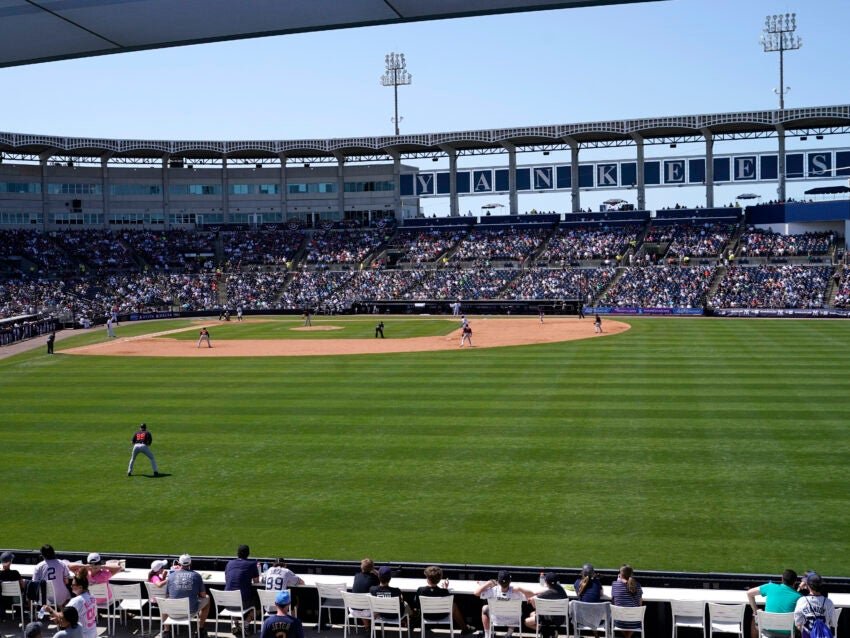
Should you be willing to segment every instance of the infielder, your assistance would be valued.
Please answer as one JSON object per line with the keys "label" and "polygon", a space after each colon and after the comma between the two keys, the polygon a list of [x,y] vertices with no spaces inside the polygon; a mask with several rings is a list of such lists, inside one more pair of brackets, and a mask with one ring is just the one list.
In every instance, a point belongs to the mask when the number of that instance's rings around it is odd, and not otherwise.
{"label": "infielder", "polygon": [[240,304],[237,308],[237,319],[239,322],[243,321],[243,309],[241,305]]}
{"label": "infielder", "polygon": [[473,346],[471,338],[472,330],[467,322],[462,328],[462,334],[460,343],[460,347],[463,347],[464,343],[468,343],[471,348]]}
{"label": "infielder", "polygon": [[594,325],[595,333],[600,334],[598,333],[602,333],[602,322],[601,318],[598,314],[595,314]]}
{"label": "infielder", "polygon": [[202,343],[205,341],[209,348],[212,348],[211,344],[210,335],[207,329],[205,327],[200,330],[198,344],[197,342],[197,347],[200,348]]}
{"label": "infielder", "polygon": [[117,337],[114,331],[114,320],[111,315],[106,322],[106,326],[108,337],[113,338]]}
{"label": "infielder", "polygon": [[150,460],[155,477],[159,476],[157,463],[149,447],[152,443],[152,435],[147,430],[146,423],[141,423],[139,430],[135,432],[131,439],[133,445],[131,458],[129,464],[127,475],[131,477],[136,457],[140,454],[147,456]]}

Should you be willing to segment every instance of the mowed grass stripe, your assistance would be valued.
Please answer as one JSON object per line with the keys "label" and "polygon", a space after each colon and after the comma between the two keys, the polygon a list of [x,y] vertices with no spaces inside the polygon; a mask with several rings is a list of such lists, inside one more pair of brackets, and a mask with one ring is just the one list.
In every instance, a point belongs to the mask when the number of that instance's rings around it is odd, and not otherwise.
{"label": "mowed grass stripe", "polygon": [[[122,551],[232,553],[232,543],[249,542],[257,554],[356,559],[368,553],[380,560],[442,561],[558,565],[635,563],[642,569],[775,571],[776,564],[825,565],[843,575],[850,561],[840,550],[849,530],[842,514],[849,498],[842,484],[847,455],[848,382],[842,353],[848,350],[847,330],[841,322],[640,320],[626,333],[602,339],[540,346],[430,353],[310,358],[199,360],[24,355],[0,363],[0,383],[6,410],[0,479],[17,485],[11,505],[20,515],[5,530],[9,546],[33,546],[32,530],[72,499],[77,516],[72,525],[52,529],[51,543],[67,549]],[[140,419],[150,423],[164,479],[125,476],[131,432]],[[818,539],[800,538],[800,514],[819,521]],[[133,324],[140,333],[163,324]],[[59,478],[43,469],[65,467]],[[138,469],[150,471],[141,456]]]}

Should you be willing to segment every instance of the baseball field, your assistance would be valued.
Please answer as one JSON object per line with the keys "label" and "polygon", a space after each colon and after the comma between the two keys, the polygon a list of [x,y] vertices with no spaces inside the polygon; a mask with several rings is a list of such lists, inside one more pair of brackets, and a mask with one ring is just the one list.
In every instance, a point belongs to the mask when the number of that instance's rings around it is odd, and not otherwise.
{"label": "baseball field", "polygon": [[[639,570],[774,572],[782,568],[817,569],[827,576],[850,576],[848,461],[850,457],[850,326],[842,321],[625,318],[623,331],[594,338],[591,320],[571,319],[574,337],[541,343],[492,347],[503,318],[473,318],[475,348],[457,348],[457,322],[448,319],[384,317],[386,342],[429,339],[444,346],[417,351],[279,356],[270,350],[299,342],[374,342],[375,317],[314,319],[314,331],[294,319],[209,324],[213,348],[201,353],[195,343],[199,324],[184,319],[120,325],[111,344],[102,330],[58,342],[54,357],[39,349],[0,360],[2,411],[0,470],[5,515],[0,546],[32,549],[49,542],[59,550],[231,555],[237,543],[249,543],[254,555],[312,558],[531,565],[615,567],[628,561]],[[142,420],[148,424],[162,475],[154,479],[147,458],[139,456],[134,476],[127,477],[131,435]],[[241,341],[266,343],[266,356],[218,355]],[[157,356],[113,350],[156,341],[181,351]],[[542,329],[536,316],[523,325],[531,339]]]}

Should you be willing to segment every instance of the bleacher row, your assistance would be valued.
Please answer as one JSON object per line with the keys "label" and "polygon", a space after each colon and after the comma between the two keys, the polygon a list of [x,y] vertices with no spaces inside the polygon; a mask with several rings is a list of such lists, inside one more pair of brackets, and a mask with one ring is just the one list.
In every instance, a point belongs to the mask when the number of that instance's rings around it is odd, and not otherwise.
{"label": "bleacher row", "polygon": [[538,223],[456,227],[395,227],[392,223],[369,229],[276,227],[251,230],[207,230],[127,231],[93,230],[41,232],[29,229],[0,231],[0,318],[35,313],[97,317],[115,312],[127,313],[174,309],[192,311],[241,306],[246,310],[294,310],[307,308],[344,311],[357,302],[478,300],[551,301],[577,299],[589,305],[656,308],[795,308],[846,307],[850,301],[850,278],[842,266],[843,243],[831,232],[783,235],[725,220],[678,222],[658,219],[654,222]]}

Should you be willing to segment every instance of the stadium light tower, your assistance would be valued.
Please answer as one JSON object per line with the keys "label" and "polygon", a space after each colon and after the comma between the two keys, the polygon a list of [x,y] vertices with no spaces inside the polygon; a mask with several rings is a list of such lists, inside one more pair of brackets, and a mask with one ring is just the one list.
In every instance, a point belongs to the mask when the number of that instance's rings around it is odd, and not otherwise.
{"label": "stadium light tower", "polygon": [[399,125],[400,119],[398,113],[398,87],[402,85],[410,85],[412,82],[412,75],[407,72],[405,55],[392,52],[385,56],[385,73],[381,78],[381,82],[383,86],[392,86],[394,89],[394,115],[393,122],[395,126],[395,135],[399,136]]}
{"label": "stadium light tower", "polygon": [[794,35],[796,28],[796,13],[785,13],[765,17],[765,25],[760,41],[765,52],[779,52],[780,68],[780,87],[773,91],[779,95],[780,103],[780,110],[784,110],[784,96],[791,88],[784,85],[784,52],[802,48],[802,41],[800,37]]}

